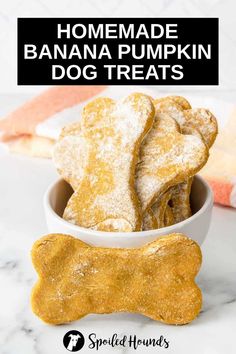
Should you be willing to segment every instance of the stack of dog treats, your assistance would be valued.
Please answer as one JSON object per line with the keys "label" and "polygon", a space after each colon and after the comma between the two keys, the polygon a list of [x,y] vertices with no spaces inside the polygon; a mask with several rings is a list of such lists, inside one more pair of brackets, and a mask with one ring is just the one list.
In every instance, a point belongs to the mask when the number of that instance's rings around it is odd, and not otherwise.
{"label": "stack of dog treats", "polygon": [[87,228],[103,231],[112,231],[127,232],[157,229],[179,222],[191,216],[190,195],[193,176],[206,164],[209,154],[209,150],[217,136],[217,123],[215,118],[209,110],[202,108],[192,108],[190,104],[185,98],[178,96],[172,96],[154,99],[141,93],[134,93],[117,102],[109,98],[97,98],[86,105],[83,110],[82,118],[64,128],[55,146],[53,157],[55,165],[60,174],[72,187],[74,191],[64,211],[63,218],[71,223]]}

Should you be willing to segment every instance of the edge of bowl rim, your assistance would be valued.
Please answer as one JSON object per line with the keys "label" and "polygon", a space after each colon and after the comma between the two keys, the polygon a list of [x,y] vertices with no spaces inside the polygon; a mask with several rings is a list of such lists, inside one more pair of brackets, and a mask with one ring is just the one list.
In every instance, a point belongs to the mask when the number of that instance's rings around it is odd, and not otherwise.
{"label": "edge of bowl rim", "polygon": [[58,220],[60,224],[64,224],[68,229],[72,229],[78,233],[80,232],[94,235],[98,237],[124,237],[128,238],[139,237],[146,237],[150,236],[154,234],[157,235],[166,234],[170,231],[174,232],[173,229],[177,227],[180,228],[185,225],[196,219],[208,209],[213,203],[213,193],[211,188],[208,183],[204,179],[204,178],[198,175],[193,176],[200,180],[205,187],[207,192],[206,199],[202,207],[194,214],[190,217],[180,222],[170,226],[158,229],[144,231],[124,232],[113,232],[99,231],[91,229],[81,227],[68,222],[59,216],[53,209],[50,203],[49,198],[51,192],[53,188],[57,184],[61,181],[67,182],[60,178],[50,184],[46,191],[44,195],[43,200],[44,209],[45,213],[49,212],[52,216]]}

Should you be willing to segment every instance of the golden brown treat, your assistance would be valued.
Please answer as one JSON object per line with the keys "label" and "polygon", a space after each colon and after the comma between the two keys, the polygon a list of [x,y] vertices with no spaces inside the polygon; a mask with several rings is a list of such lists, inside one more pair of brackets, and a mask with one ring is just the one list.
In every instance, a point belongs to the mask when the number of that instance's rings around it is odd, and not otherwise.
{"label": "golden brown treat", "polygon": [[194,108],[196,109],[186,110],[185,113],[185,118],[187,121],[189,125],[191,125],[197,129],[198,129],[209,149],[212,146],[216,138],[218,132],[218,128],[217,121],[213,114],[208,110],[204,108]]}
{"label": "golden brown treat", "polygon": [[[183,180],[183,175],[186,171],[181,171],[176,178],[157,193],[152,202],[158,201],[155,203],[156,215],[155,217],[150,209],[152,207],[151,202],[147,208],[143,205],[142,194],[147,193],[149,189],[155,187],[152,180],[153,172],[148,165],[152,163],[152,158],[157,165],[157,160],[161,160],[164,156],[159,156],[155,161],[155,153],[157,153],[157,145],[154,138],[155,133],[153,128],[141,146],[141,162],[137,168],[136,183],[138,194],[141,200],[142,208],[143,230],[154,229],[164,227],[164,217],[166,204],[164,208],[159,206],[160,196],[164,195],[166,190],[174,185],[177,185],[173,191],[174,195],[171,204],[172,211],[176,222],[182,221],[191,215],[189,199],[191,184],[188,177],[190,176],[188,172]],[[72,123],[64,128],[54,150],[54,161],[59,172],[66,181],[71,184],[74,190],[80,189],[80,185],[83,179],[87,179],[86,173],[93,174],[87,167],[87,163],[89,159],[89,145],[85,135],[86,131],[94,130],[94,123],[83,126],[83,121]],[[190,104],[184,97],[178,96],[169,96],[154,100],[156,108],[156,121],[166,119],[168,125],[171,117],[176,121],[175,128],[178,132],[186,135],[190,135],[189,140],[193,135],[200,140],[204,140],[208,145],[212,144],[217,131],[217,126],[214,118],[209,119],[204,116],[208,116],[207,110],[201,109],[192,110]],[[117,219],[110,215],[108,219],[103,220],[97,224],[88,226],[82,225],[83,226],[105,231],[134,231],[126,219]],[[138,187],[140,175],[144,178],[146,176],[148,181],[141,186],[141,195]],[[185,150],[179,152],[179,147],[175,146],[177,153],[175,157],[180,162]],[[98,128],[101,129],[107,126],[108,119],[98,121]],[[168,175],[167,169],[164,171],[161,164],[159,169]],[[79,223],[75,219],[71,220],[69,215],[69,222]],[[167,141],[170,130],[165,137]],[[149,145],[149,151],[146,152],[147,145]],[[172,131],[174,125],[172,121],[171,126]],[[77,200],[76,192],[73,197]],[[164,157],[165,159],[168,154],[168,150]],[[81,211],[77,208],[76,214]],[[150,136],[154,143],[150,142]],[[170,168],[173,170],[173,164]],[[99,99],[102,100],[110,100],[108,99]],[[165,145],[170,145],[169,142]]]}
{"label": "golden brown treat", "polygon": [[185,324],[192,321],[198,314],[201,308],[202,300],[201,292],[195,283],[194,279],[199,270],[201,263],[201,252],[199,246],[192,240],[181,234],[172,234],[158,239],[142,247],[131,249],[91,247],[78,239],[63,234],[55,234],[46,236],[35,242],[32,251],[32,262],[40,278],[33,289],[31,300],[33,312],[44,321],[51,324],[60,324],[76,320],[91,313],[100,314],[118,312],[125,312],[138,313],[159,321],[170,324]]}
{"label": "golden brown treat", "polygon": [[140,161],[137,167],[136,178],[136,186],[139,198],[141,202],[143,213],[146,209],[154,204],[156,200],[172,186],[182,182],[196,174],[205,164],[208,158],[208,149],[201,139],[193,135],[187,135],[181,134],[180,129],[176,121],[167,115],[162,114],[161,117],[156,118],[152,129],[144,141],[141,148]]}
{"label": "golden brown treat", "polygon": [[[188,218],[192,215],[190,201],[190,197],[191,189],[193,178],[190,178],[185,181],[184,182],[177,185],[172,188],[172,196],[170,202],[174,218],[174,223],[177,223],[182,221]],[[191,126],[187,126],[182,127],[181,132],[184,134],[190,135],[194,135],[202,139],[202,136],[199,131]]]}
{"label": "golden brown treat", "polygon": [[164,226],[167,227],[173,225],[175,222],[173,212],[170,206],[168,205],[167,205],[165,210],[164,219]]}
{"label": "golden brown treat", "polygon": [[[182,221],[188,218],[192,215],[190,201],[190,197],[191,189],[193,178],[189,178],[189,179],[182,183],[177,185],[172,188],[172,194],[170,202],[174,218],[174,223],[177,223]],[[201,139],[202,137],[198,130],[190,126],[184,126],[181,130],[182,134],[194,135],[200,138]]]}
{"label": "golden brown treat", "polygon": [[[141,230],[142,224],[139,201],[134,186],[134,182],[135,168],[138,156],[140,145],[144,137],[151,128],[154,120],[154,108],[151,101],[146,95],[135,93],[116,103],[114,100],[107,98],[99,98],[86,105],[83,111],[81,123],[81,132],[86,144],[86,164],[78,186],[69,201],[65,209],[63,216],[69,222],[88,228],[105,231],[137,231]],[[72,139],[76,139],[73,155],[76,154],[76,147],[82,145],[78,141],[79,137],[71,135],[64,138]],[[72,173],[71,185],[75,186],[74,177],[76,173]],[[68,165],[72,166],[72,161],[69,159]],[[74,170],[75,170],[78,159],[76,161]],[[68,143],[64,148],[67,149]]]}
{"label": "golden brown treat", "polygon": [[[81,123],[79,122],[67,125],[63,130],[57,143],[54,150],[54,161],[59,173],[60,173],[67,182],[71,184],[74,190],[78,187],[83,175],[86,164],[87,155],[86,140],[82,137],[81,128]],[[165,226],[164,221],[165,208],[171,196],[170,192],[166,192],[147,212],[146,211],[143,217],[143,231],[157,229]],[[191,127],[184,127],[181,131],[185,134],[189,134],[201,136],[200,134]],[[181,208],[182,207],[174,202],[173,207]],[[179,190],[178,185],[174,194],[176,195]]]}
{"label": "golden brown treat", "polygon": [[158,227],[159,228],[166,226],[165,223],[164,216],[165,218],[165,211],[167,207],[172,195],[172,191],[173,187],[167,191],[153,204],[151,210],[152,208],[153,214],[154,214],[157,221]]}
{"label": "golden brown treat", "polygon": [[59,139],[56,143],[53,152],[53,158],[55,166],[60,174],[72,187],[75,191],[78,188],[83,178],[85,169],[87,163],[88,157],[88,150],[85,138],[80,134],[76,135],[68,134],[67,136],[61,137]]}
{"label": "golden brown treat", "polygon": [[145,231],[150,230],[154,230],[159,228],[159,224],[151,208],[149,208],[145,213],[143,217],[143,226],[142,230]]}
{"label": "golden brown treat", "polygon": [[210,148],[214,142],[217,136],[218,128],[216,119],[212,113],[208,110],[204,108],[187,109],[183,109],[181,105],[174,101],[170,99],[166,99],[162,100],[158,99],[153,101],[155,106],[156,112],[156,116],[160,117],[164,114],[168,114],[172,118],[176,120],[182,129],[185,126],[190,126],[195,129],[199,131],[203,138],[206,145]]}
{"label": "golden brown treat", "polygon": [[86,140],[83,136],[81,130],[81,122],[74,122],[67,125],[63,128],[59,138],[54,147],[53,152],[53,162],[59,173],[72,187],[75,191],[77,189],[84,175],[84,171],[87,163],[88,157],[88,150]]}
{"label": "golden brown treat", "polygon": [[204,142],[204,139],[202,135],[197,128],[195,128],[190,125],[187,125],[187,124],[181,128],[181,133],[187,135],[194,135],[198,137],[198,138],[203,140]]}
{"label": "golden brown treat", "polygon": [[191,178],[186,181],[182,183],[177,185],[172,189],[171,202],[171,207],[173,214],[174,219],[174,223],[177,223],[182,221],[188,218],[192,215],[190,201],[190,197],[191,189],[193,178]]}

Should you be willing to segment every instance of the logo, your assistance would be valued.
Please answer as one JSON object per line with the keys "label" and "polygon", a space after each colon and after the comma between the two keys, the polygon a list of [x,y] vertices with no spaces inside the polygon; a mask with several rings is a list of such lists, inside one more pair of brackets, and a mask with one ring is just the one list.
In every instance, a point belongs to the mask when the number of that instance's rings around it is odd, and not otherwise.
{"label": "logo", "polygon": [[66,333],[63,339],[63,343],[66,349],[71,352],[76,352],[82,349],[84,345],[85,342],[84,337],[82,333],[76,330],[71,330]]}

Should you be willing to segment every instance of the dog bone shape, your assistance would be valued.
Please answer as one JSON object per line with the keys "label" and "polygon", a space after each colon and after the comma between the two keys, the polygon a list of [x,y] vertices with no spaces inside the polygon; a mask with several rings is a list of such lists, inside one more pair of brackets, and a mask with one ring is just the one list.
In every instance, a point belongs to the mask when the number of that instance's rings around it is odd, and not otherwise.
{"label": "dog bone shape", "polygon": [[[85,106],[81,122],[81,128],[82,138],[86,140],[86,150],[83,154],[88,158],[82,173],[77,173],[81,176],[80,183],[76,182],[75,166],[68,170],[72,178],[70,183],[75,190],[65,209],[63,217],[70,222],[88,228],[106,231],[141,231],[142,221],[139,203],[134,184],[135,167],[137,162],[140,145],[144,137],[151,128],[154,120],[154,108],[151,101],[146,95],[135,93],[118,102],[108,98],[98,98]],[[75,147],[80,145],[79,136],[75,136]],[[73,128],[71,135],[63,138],[73,139]]]}
{"label": "dog bone shape", "polygon": [[140,157],[140,162],[137,167],[136,176],[136,186],[139,198],[141,202],[143,212],[154,204],[163,193],[173,186],[184,181],[198,172],[204,165],[208,158],[208,149],[202,140],[198,137],[194,135],[185,135],[180,133],[180,129],[177,122],[166,114],[163,114],[156,118],[152,129],[143,142]]}
{"label": "dog bone shape", "polygon": [[156,116],[161,117],[164,113],[164,115],[168,114],[171,118],[175,119],[180,126],[182,128],[186,126],[190,126],[200,132],[200,133],[209,149],[212,146],[217,136],[218,128],[216,119],[212,113],[208,110],[204,108],[186,109],[187,105],[182,102],[180,105],[180,101],[171,99],[167,97],[163,99],[158,99],[153,101],[156,111]]}
{"label": "dog bone shape", "polygon": [[198,314],[201,308],[202,301],[201,292],[195,283],[194,279],[201,265],[201,252],[199,246],[192,240],[181,234],[172,234],[158,239],[142,247],[133,249],[117,248],[106,248],[92,247],[76,238],[67,235],[57,234],[52,234],[44,237],[35,242],[32,251],[32,260],[39,277],[38,281],[32,291],[31,301],[33,312],[45,322],[53,324],[60,324],[77,320],[91,313],[100,314],[118,312],[125,312],[138,313],[159,321],[171,324],[184,324],[193,320]]}

